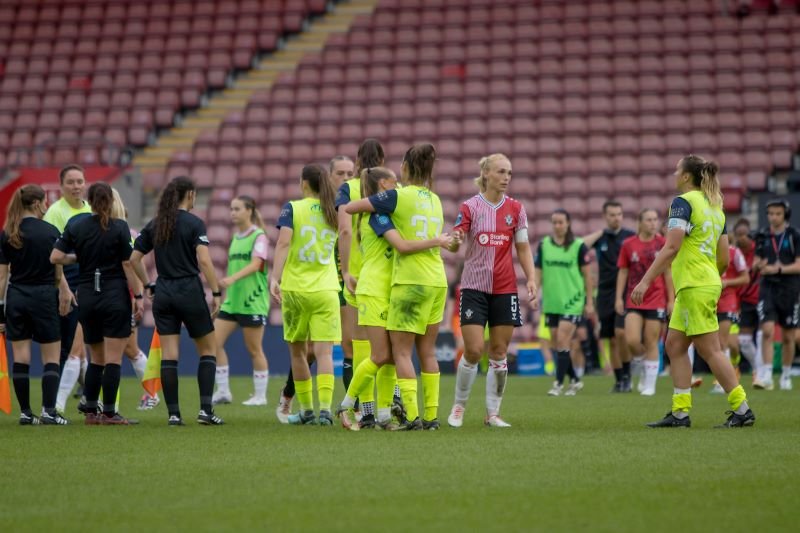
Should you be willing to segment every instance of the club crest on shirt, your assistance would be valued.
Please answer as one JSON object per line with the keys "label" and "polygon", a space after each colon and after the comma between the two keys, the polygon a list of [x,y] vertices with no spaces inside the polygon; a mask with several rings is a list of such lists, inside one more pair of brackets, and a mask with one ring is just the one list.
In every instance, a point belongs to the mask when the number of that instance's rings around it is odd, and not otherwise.
{"label": "club crest on shirt", "polygon": [[378,219],[378,223],[383,226],[389,225],[390,219],[387,215],[383,214],[382,214],[377,217]]}
{"label": "club crest on shirt", "polygon": [[638,252],[633,252],[631,259],[632,262],[639,262],[639,257],[637,253]]}
{"label": "club crest on shirt", "polygon": [[508,226],[511,226],[513,223],[513,217],[509,214],[505,216],[505,221]]}
{"label": "club crest on shirt", "polygon": [[465,313],[465,315],[467,319],[471,319],[474,313],[473,313],[472,309],[467,309]]}

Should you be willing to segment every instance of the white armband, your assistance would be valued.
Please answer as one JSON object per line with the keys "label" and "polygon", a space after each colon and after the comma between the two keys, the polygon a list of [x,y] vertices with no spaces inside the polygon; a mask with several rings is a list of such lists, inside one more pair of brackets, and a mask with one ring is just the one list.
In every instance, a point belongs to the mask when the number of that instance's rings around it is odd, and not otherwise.
{"label": "white armband", "polygon": [[529,242],[528,228],[526,227],[520,229],[515,232],[514,239],[515,243]]}

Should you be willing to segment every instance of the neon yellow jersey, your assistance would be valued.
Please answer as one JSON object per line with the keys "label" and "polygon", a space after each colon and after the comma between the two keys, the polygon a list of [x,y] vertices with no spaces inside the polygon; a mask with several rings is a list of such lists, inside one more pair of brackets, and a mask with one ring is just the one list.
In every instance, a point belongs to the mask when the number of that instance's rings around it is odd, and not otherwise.
{"label": "neon yellow jersey", "polygon": [[[360,186],[361,188],[360,179],[354,178],[342,184],[338,191],[335,204],[337,209],[352,201],[361,199]],[[362,265],[362,255],[356,239],[356,231],[357,217],[353,216],[351,221],[352,237],[348,267],[349,273],[358,279]]]}
{"label": "neon yellow jersey", "polygon": [[[426,240],[435,238],[442,233],[443,221],[443,213],[440,199],[435,193],[421,186],[411,185],[401,189],[386,191],[370,197],[370,201],[378,214],[391,214],[391,220],[403,239],[410,240]],[[439,248],[437,247],[425,251],[409,254],[395,254],[392,285],[406,284],[439,287],[447,287],[446,275]]]}
{"label": "neon yellow jersey", "polygon": [[291,242],[281,281],[281,290],[299,292],[340,291],[335,261],[333,253],[338,232],[325,221],[319,199],[315,198],[304,199],[287,203],[282,210],[278,223],[279,227],[291,227],[293,231]]}
{"label": "neon yellow jersey", "polygon": [[[361,238],[360,247],[362,256],[361,273],[355,294],[389,298],[390,293],[395,249],[381,236],[386,232],[395,228],[389,216],[384,214],[362,214],[360,229]],[[354,215],[354,219],[358,220],[358,215]]]}
{"label": "neon yellow jersey", "polygon": [[68,222],[73,216],[80,214],[87,213],[91,214],[91,208],[86,200],[82,200],[82,206],[77,209],[72,208],[65,198],[62,197],[49,207],[43,218],[47,222],[56,227],[62,234]]}
{"label": "neon yellow jersey", "polygon": [[680,228],[686,233],[679,251],[672,264],[672,272],[676,293],[685,288],[698,287],[721,287],[721,280],[716,261],[717,247],[720,237],[725,231],[725,216],[721,208],[712,206],[702,192],[695,190],[676,197],[671,204],[668,226],[669,229]]}

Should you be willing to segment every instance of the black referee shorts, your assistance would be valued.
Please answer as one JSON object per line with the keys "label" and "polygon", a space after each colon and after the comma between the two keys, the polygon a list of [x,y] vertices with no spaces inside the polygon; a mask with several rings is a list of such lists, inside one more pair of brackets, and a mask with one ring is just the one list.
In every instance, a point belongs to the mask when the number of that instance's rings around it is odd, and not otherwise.
{"label": "black referee shorts", "polygon": [[518,327],[522,325],[519,307],[519,299],[517,294],[492,294],[470,289],[462,289],[460,303],[460,318],[461,326],[470,325],[478,325],[483,327],[488,323],[489,327],[500,326],[511,326]]}
{"label": "black referee shorts", "polygon": [[740,321],[739,323],[741,328],[750,329],[757,329],[759,326],[759,319],[756,305],[746,302],[741,303]]}
{"label": "black referee shorts", "polygon": [[156,328],[160,335],[180,335],[181,324],[185,326],[191,338],[196,339],[213,332],[214,328],[201,280],[197,275],[185,278],[171,279],[158,278],[153,304],[153,312]]}
{"label": "black referee shorts", "polygon": [[12,285],[8,286],[6,301],[6,327],[8,339],[14,341],[33,340],[42,344],[52,343],[61,340],[60,318],[58,310],[58,289],[52,285]]}
{"label": "black referee shorts", "polygon": [[104,282],[100,293],[95,292],[92,285],[81,285],[78,289],[78,319],[83,329],[85,344],[99,344],[106,338],[124,339],[131,335],[131,321],[132,307],[130,295],[126,280],[109,280]]}

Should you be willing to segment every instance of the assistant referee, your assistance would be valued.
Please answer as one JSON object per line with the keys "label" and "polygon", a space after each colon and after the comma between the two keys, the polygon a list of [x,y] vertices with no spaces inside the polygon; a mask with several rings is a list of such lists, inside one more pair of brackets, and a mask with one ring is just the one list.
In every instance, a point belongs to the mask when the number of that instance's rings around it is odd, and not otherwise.
{"label": "assistant referee", "polygon": [[[215,271],[208,249],[209,243],[204,222],[189,211],[193,208],[196,194],[194,183],[187,177],[176,177],[162,190],[156,217],[148,223],[136,239],[131,260],[138,277],[147,287],[153,300],[153,313],[162,348],[161,380],[169,415],[168,424],[172,426],[184,425],[180,412],[178,388],[178,367],[180,332],[182,323],[194,341],[200,356],[197,374],[200,397],[200,410],[196,422],[205,425],[222,425],[224,421],[213,413],[212,402],[216,365],[216,344],[212,316],[216,316],[221,306],[221,295]],[[142,262],[143,256],[154,250],[158,284],[150,284]],[[210,313],[199,274],[201,270],[212,290],[213,307]]]}

